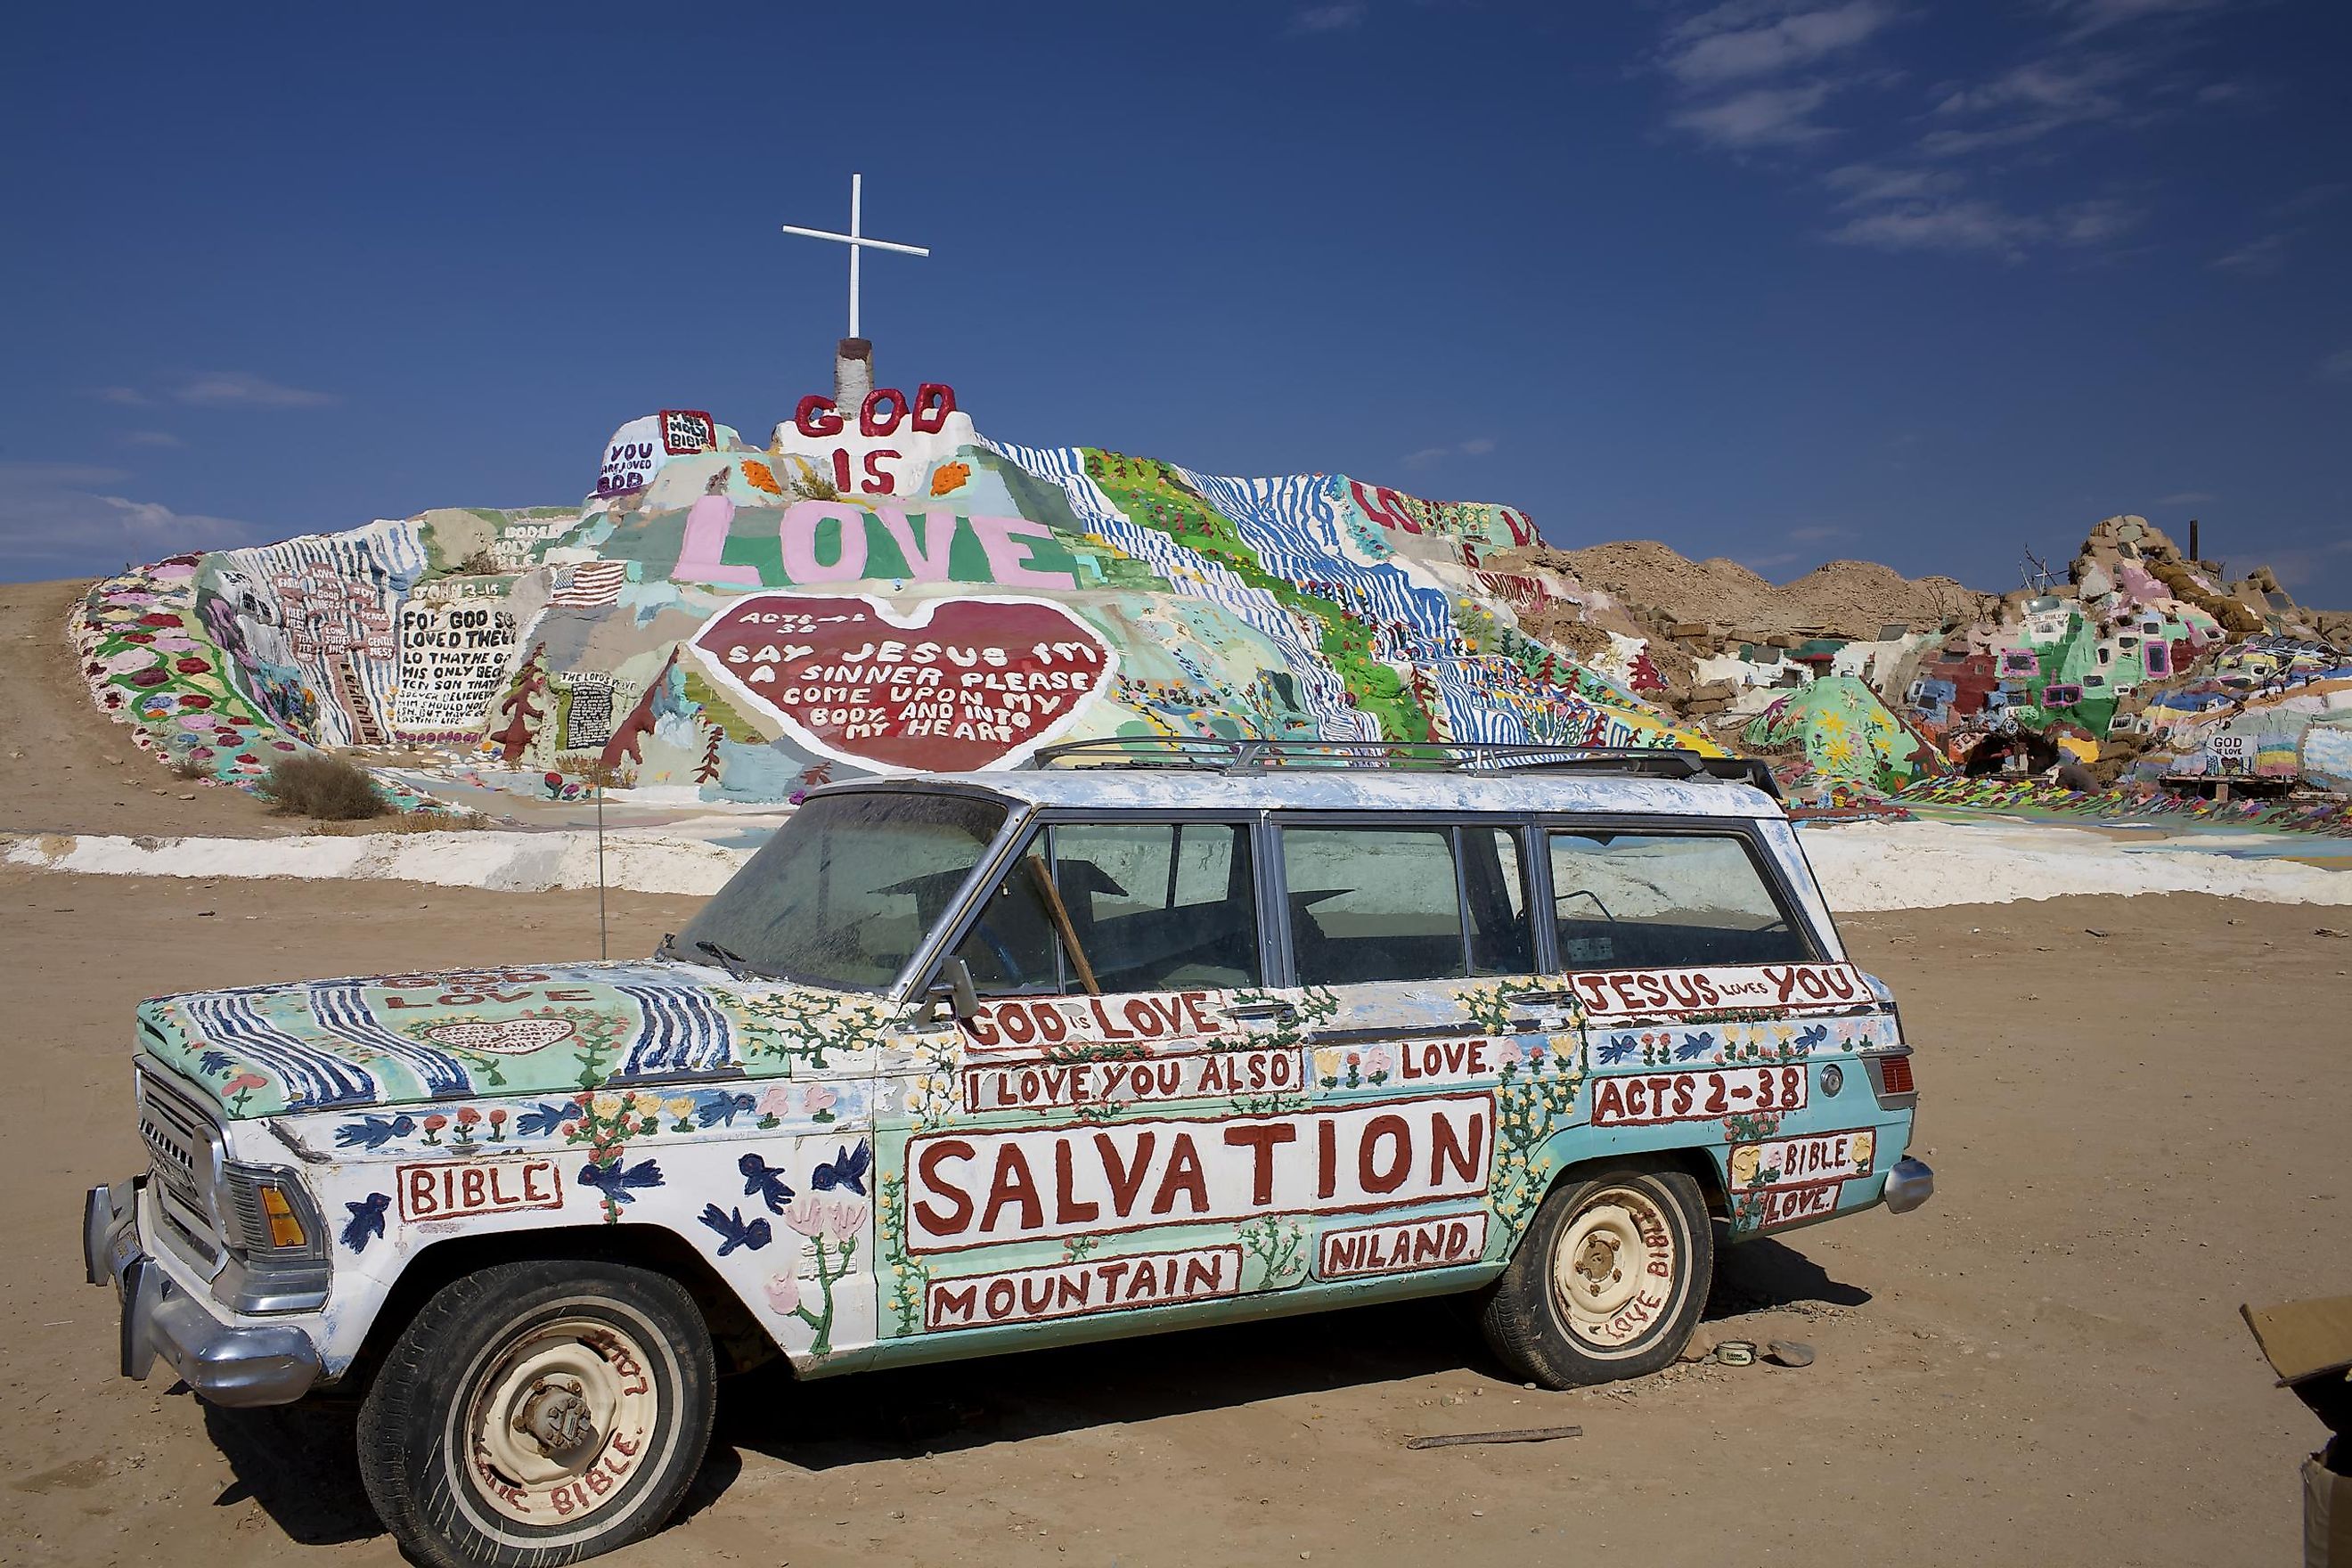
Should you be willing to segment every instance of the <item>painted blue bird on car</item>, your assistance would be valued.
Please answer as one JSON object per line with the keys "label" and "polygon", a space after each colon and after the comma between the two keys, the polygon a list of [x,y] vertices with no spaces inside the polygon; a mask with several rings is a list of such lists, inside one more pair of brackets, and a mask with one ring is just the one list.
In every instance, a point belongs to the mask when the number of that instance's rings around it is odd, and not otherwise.
{"label": "painted blue bird on car", "polygon": [[796,1193],[784,1180],[782,1167],[768,1165],[757,1152],[745,1152],[738,1162],[739,1169],[745,1177],[744,1194],[761,1198],[771,1213],[781,1215]]}
{"label": "painted blue bird on car", "polygon": [[386,1213],[390,1201],[390,1194],[373,1193],[362,1202],[344,1204],[351,1216],[341,1231],[342,1243],[355,1252],[363,1251],[368,1242],[385,1234]]}
{"label": "painted blue bird on car", "polygon": [[633,1202],[635,1192],[663,1185],[665,1179],[656,1160],[647,1159],[631,1167],[617,1158],[607,1163],[588,1163],[579,1173],[578,1181],[601,1192],[608,1203],[620,1205]]}
{"label": "painted blue bird on car", "polygon": [[698,1217],[701,1223],[709,1227],[723,1239],[716,1256],[723,1258],[740,1247],[755,1251],[763,1247],[772,1239],[772,1229],[767,1218],[756,1218],[745,1223],[740,1207],[724,1212],[714,1204],[709,1204]]}
{"label": "painted blue bird on car", "polygon": [[812,1174],[811,1184],[816,1191],[830,1191],[837,1187],[845,1187],[862,1195],[867,1193],[865,1179],[870,1168],[871,1146],[862,1141],[854,1150],[841,1145],[834,1161],[818,1164]]}
{"label": "painted blue bird on car", "polygon": [[378,1150],[396,1139],[407,1137],[415,1130],[415,1121],[405,1113],[392,1117],[367,1115],[355,1123],[348,1123],[336,1130],[337,1147]]}

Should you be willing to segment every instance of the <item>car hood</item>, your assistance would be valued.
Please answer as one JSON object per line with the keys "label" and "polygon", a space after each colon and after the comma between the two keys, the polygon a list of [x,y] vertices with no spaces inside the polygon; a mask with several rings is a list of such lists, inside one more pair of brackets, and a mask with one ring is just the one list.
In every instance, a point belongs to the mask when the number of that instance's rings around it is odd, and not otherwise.
{"label": "car hood", "polygon": [[137,1012],[141,1048],[210,1094],[231,1117],[575,1089],[606,1083],[671,1082],[783,1071],[793,1055],[872,1043],[894,1011],[879,997],[732,977],[702,966],[645,961],[353,977],[168,995],[143,1002]]}

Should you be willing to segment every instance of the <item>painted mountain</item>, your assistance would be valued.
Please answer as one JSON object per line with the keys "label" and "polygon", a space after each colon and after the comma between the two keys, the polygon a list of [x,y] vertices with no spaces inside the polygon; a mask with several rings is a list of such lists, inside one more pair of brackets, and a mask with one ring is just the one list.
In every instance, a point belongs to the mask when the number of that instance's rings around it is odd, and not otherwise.
{"label": "painted mountain", "polygon": [[577,507],[445,510],[259,547],[178,557],[99,584],[80,609],[75,633],[98,699],[164,758],[231,782],[253,782],[277,756],[314,745],[407,763],[403,773],[564,798],[598,763],[646,800],[775,803],[825,777],[1008,767],[1057,740],[1181,734],[1714,747],[1643,700],[1639,641],[1593,634],[1580,658],[1529,637],[1523,623],[1585,620],[1590,595],[1567,573],[1523,563],[1536,533],[1526,515],[1496,505],[1427,501],[1332,475],[1235,479],[1089,447],[1030,447],[982,438],[946,386],[927,383],[911,397],[884,387],[845,407],[813,395],[761,447],[698,410],[667,410],[625,424],[608,443],[593,492]]}

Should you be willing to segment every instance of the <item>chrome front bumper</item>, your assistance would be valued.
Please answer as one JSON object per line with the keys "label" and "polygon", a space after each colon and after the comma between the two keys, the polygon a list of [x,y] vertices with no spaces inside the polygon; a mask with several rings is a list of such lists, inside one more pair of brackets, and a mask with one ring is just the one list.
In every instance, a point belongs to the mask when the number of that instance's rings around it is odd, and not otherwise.
{"label": "chrome front bumper", "polygon": [[1890,1213],[1904,1214],[1915,1210],[1926,1203],[1934,1193],[1934,1172],[1925,1163],[1907,1156],[1898,1162],[1887,1174],[1882,1199]]}
{"label": "chrome front bumper", "polygon": [[139,1230],[139,1200],[146,1177],[91,1189],[86,1198],[83,1238],[87,1273],[92,1285],[114,1285],[121,1306],[121,1373],[144,1380],[159,1354],[198,1395],[217,1405],[236,1406],[283,1405],[301,1399],[320,1380],[323,1368],[317,1348],[304,1330],[292,1324],[234,1325],[220,1322],[199,1300],[173,1283],[142,1245]]}

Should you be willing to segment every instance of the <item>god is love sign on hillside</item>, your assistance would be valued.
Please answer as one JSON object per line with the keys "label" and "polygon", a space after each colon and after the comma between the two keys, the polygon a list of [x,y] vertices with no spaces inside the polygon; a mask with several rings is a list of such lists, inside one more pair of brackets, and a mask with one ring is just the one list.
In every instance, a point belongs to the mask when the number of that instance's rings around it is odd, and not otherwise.
{"label": "god is love sign on hillside", "polygon": [[1066,731],[1080,709],[1104,689],[1117,668],[1116,653],[1100,634],[1054,603],[1023,597],[979,596],[928,601],[903,618],[871,596],[808,596],[772,593],[746,595],[706,624],[690,641],[715,679],[750,710],[768,715],[803,745],[857,766],[884,773],[969,771],[1014,763]]}

